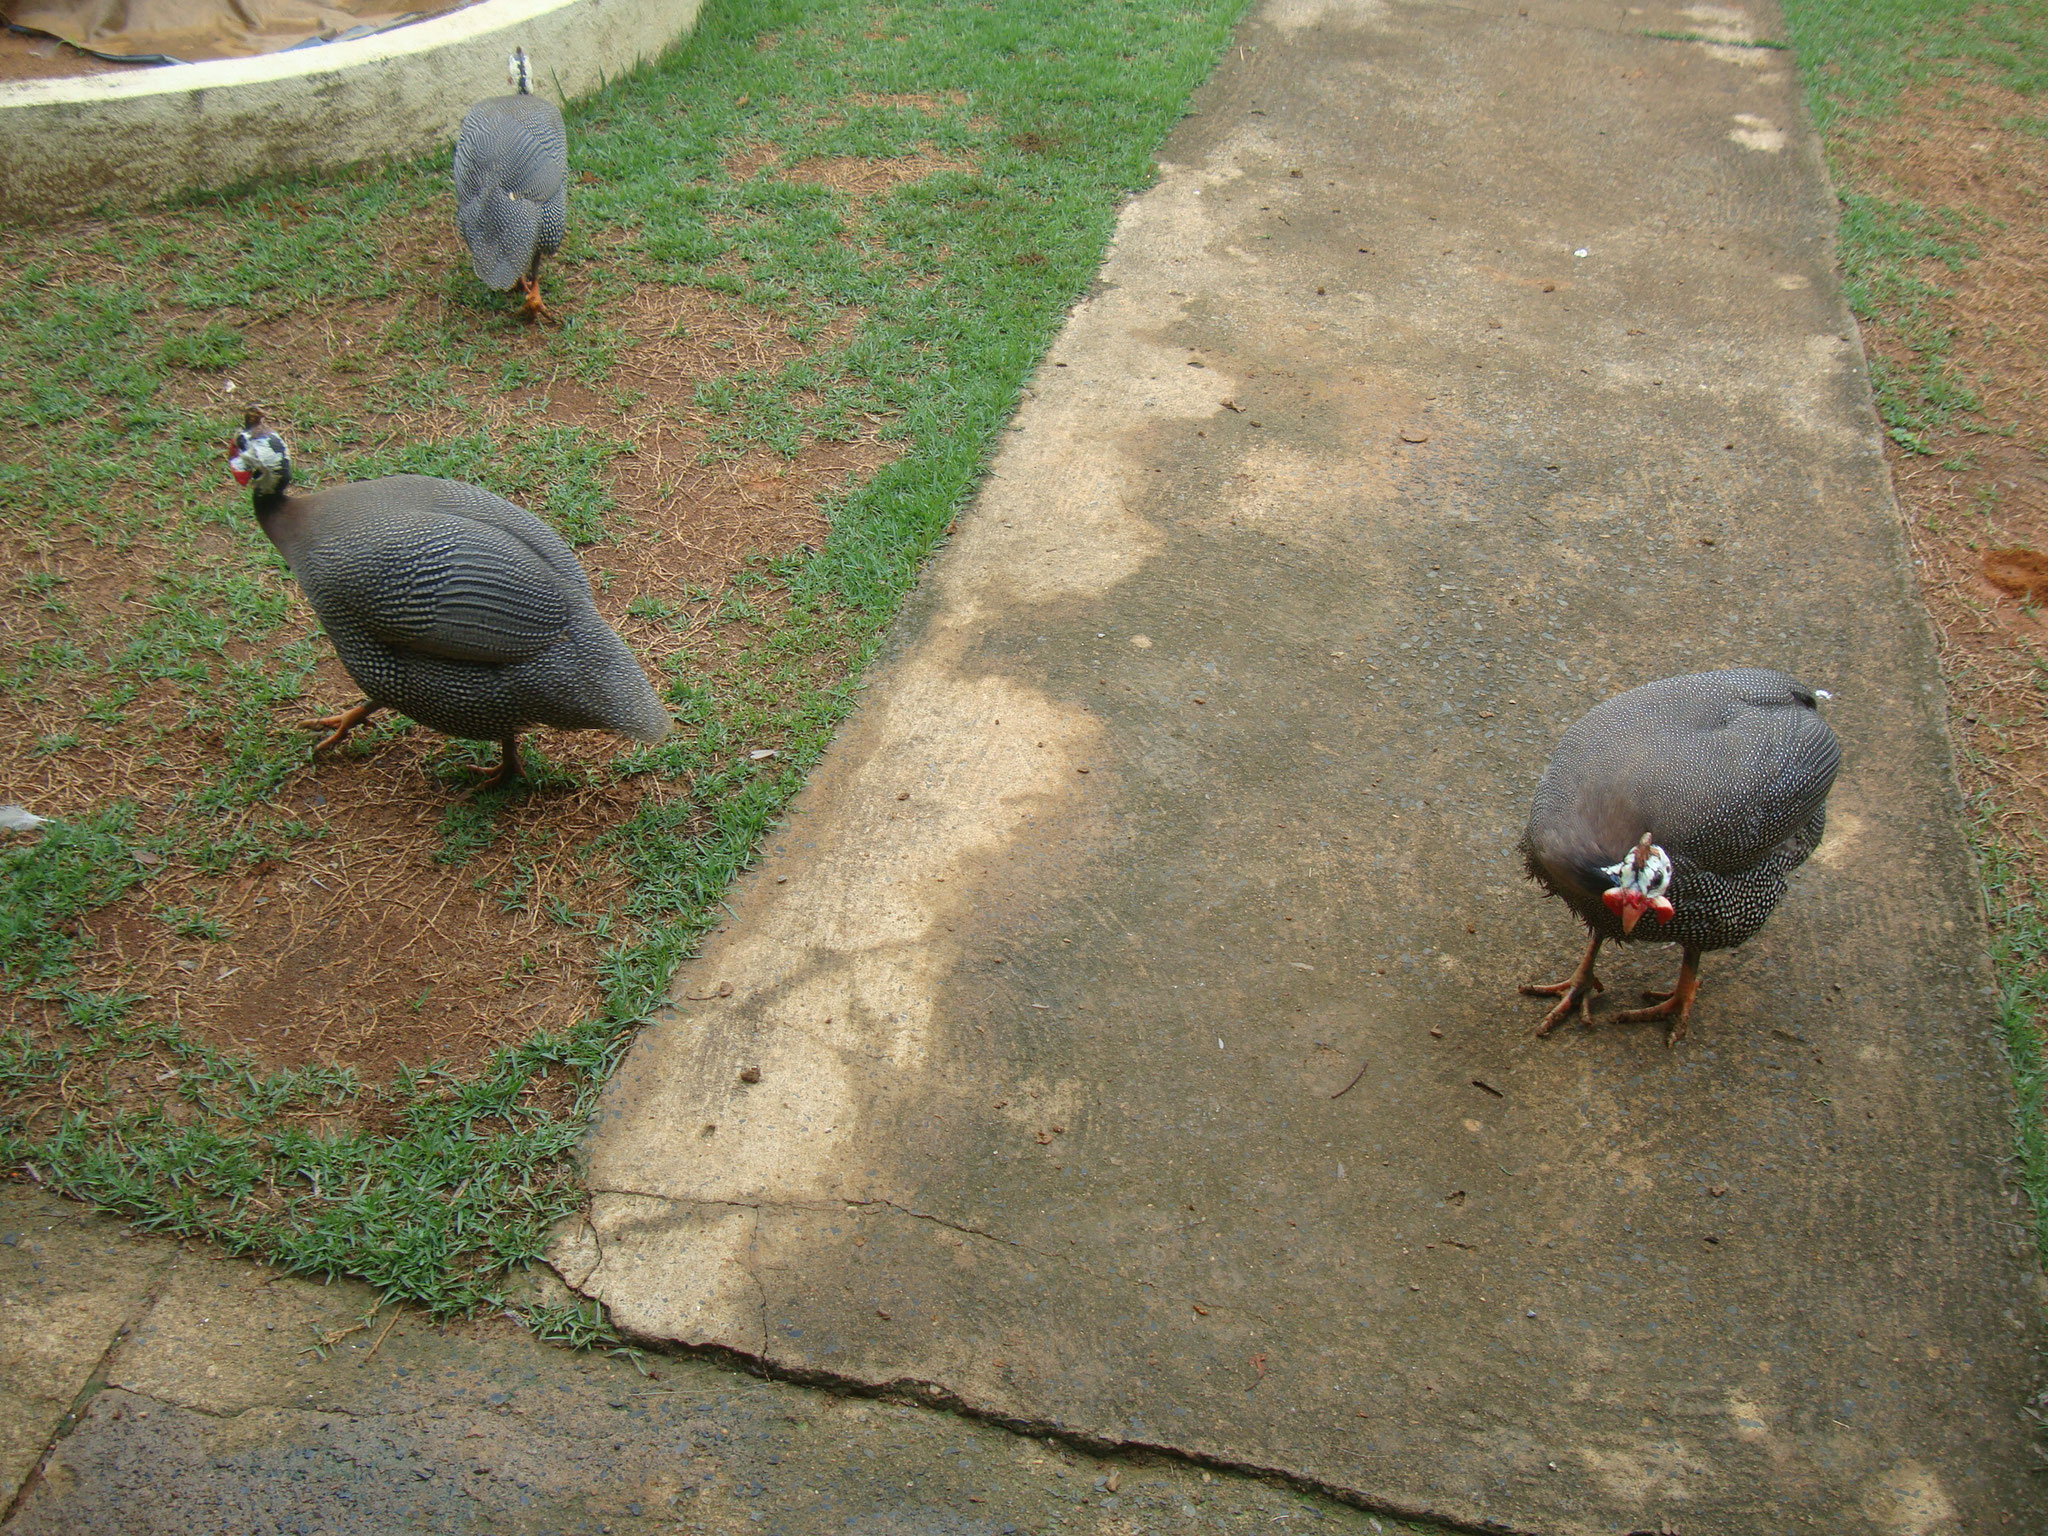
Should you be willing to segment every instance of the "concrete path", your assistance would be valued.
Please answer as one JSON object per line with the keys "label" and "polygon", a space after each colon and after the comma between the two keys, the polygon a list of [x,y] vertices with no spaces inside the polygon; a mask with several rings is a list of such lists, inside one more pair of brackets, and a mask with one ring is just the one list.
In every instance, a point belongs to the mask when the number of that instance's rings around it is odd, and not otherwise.
{"label": "concrete path", "polygon": [[[1906,569],[1858,344],[1831,269],[1833,207],[1785,53],[1648,36],[1782,37],[1773,11],[1549,0],[1268,0],[1165,152],[1161,184],[1129,208],[1100,287],[1058,341],[981,498],[900,627],[897,648],[717,939],[627,1061],[588,1149],[594,1211],[555,1251],[564,1274],[644,1337],[724,1346],[817,1379],[898,1384],[1003,1420],[1282,1472],[1375,1504],[1499,1531],[1922,1535],[2041,1528],[2020,1422],[2040,1298],[1998,1172],[2009,1134],[1982,928],[1951,778],[1932,648]],[[1520,879],[1513,850],[1534,780],[1566,723],[1611,691],[1660,675],[1739,662],[1780,666],[1828,689],[1847,755],[1826,843],[1758,941],[1709,961],[1691,1040],[1672,1052],[1646,1027],[1530,1036],[1542,1008],[1514,988],[1567,969],[1583,937]],[[1676,955],[1648,949],[1606,967],[1610,1000],[1671,978]]]}
{"label": "concrete path", "polygon": [[1149,1458],[1107,1460],[936,1411],[757,1379],[708,1360],[649,1358],[640,1364],[543,1345],[501,1319],[436,1328],[411,1310],[368,1317],[376,1297],[364,1286],[283,1279],[259,1266],[125,1232],[116,1222],[32,1191],[0,1185],[0,1528],[9,1536],[666,1536],[682,1531],[776,1536],[1011,1536],[1068,1531],[1106,1536],[1206,1536],[1292,1529],[1369,1536],[1385,1528],[1368,1515],[1271,1484]]}

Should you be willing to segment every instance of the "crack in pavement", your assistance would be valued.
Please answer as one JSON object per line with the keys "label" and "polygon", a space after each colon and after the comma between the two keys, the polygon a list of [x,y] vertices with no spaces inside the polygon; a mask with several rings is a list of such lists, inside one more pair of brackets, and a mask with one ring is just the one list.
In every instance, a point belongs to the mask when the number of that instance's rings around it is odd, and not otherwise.
{"label": "crack in pavement", "polygon": [[[1255,1480],[1337,1502],[1366,1513],[1475,1536],[1551,1536],[1540,1528],[1492,1520],[1464,1521],[1428,1507],[1390,1499],[1288,1467],[1191,1449],[1171,1443],[1089,1432],[1055,1420],[1006,1413],[962,1396],[942,1382],[907,1375],[874,1380],[815,1366],[799,1366],[725,1345],[691,1345],[660,1336],[645,1336],[645,1345],[651,1352],[716,1359],[730,1369],[738,1362],[758,1377],[850,1396],[897,1402],[916,1409],[949,1413],[965,1420],[998,1428],[1026,1439],[1056,1444],[1096,1457],[1149,1457],[1198,1470]],[[705,1201],[709,1204],[735,1205],[741,1202]]]}
{"label": "crack in pavement", "polygon": [[821,1213],[837,1209],[858,1209],[881,1208],[965,1234],[982,1238],[1050,1259],[1058,1256],[1039,1252],[1018,1241],[987,1230],[929,1213],[880,1197],[859,1200],[845,1199],[824,1199],[813,1201],[748,1200],[699,1196],[679,1196],[614,1186],[593,1186],[590,1193],[619,1195],[674,1204],[712,1206],[747,1210],[758,1214],[762,1209],[804,1211]]}
{"label": "crack in pavement", "polygon": [[769,1294],[755,1261],[760,1238],[760,1212],[758,1206],[752,1210],[752,1225],[747,1246],[747,1258],[744,1267],[757,1295],[759,1316],[760,1343],[759,1354],[765,1358],[768,1353],[771,1337]]}
{"label": "crack in pavement", "polygon": [[149,1282],[95,1362],[94,1366],[43,1444],[41,1451],[0,1515],[0,1527],[9,1522],[42,1480],[43,1470],[53,1449],[75,1429],[95,1396],[107,1387],[116,1354],[162,1298],[164,1276],[177,1260],[172,1253],[150,1267]]}

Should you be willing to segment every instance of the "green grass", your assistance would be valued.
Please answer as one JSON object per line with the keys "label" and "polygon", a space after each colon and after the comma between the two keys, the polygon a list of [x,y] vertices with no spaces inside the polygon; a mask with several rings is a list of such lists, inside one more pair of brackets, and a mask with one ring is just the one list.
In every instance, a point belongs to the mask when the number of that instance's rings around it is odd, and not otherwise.
{"label": "green grass", "polygon": [[1968,214],[1854,192],[1844,194],[1839,233],[1845,271],[1844,295],[1861,320],[1883,319],[1905,344],[1914,360],[1904,367],[1876,355],[1871,360],[1873,390],[1891,439],[1916,454],[1933,454],[1932,438],[1979,409],[1979,395],[1952,367],[1955,330],[1941,319],[1934,305],[1955,291],[1927,274],[1937,267],[1949,274],[1960,273],[1981,253],[1967,236]]}
{"label": "green grass", "polygon": [[[1784,13],[1805,81],[1808,107],[1843,186],[1860,136],[1894,111],[1902,94],[1916,88],[1979,83],[2034,97],[2048,82],[2048,12],[2033,4],[1974,0],[1787,0]],[[1979,209],[1932,207],[1866,190],[1846,190],[1838,244],[1851,308],[1864,321],[1883,320],[1911,356],[1905,364],[1872,357],[1872,379],[1888,431],[1895,442],[1915,453],[1932,453],[1934,435],[1968,421],[1979,406],[1978,389],[1953,365],[1954,331],[1940,319],[1934,301],[1950,296],[1942,276],[1960,271],[1978,254],[1970,232],[1983,226]]]}
{"label": "green grass", "polygon": [[[46,571],[19,577],[15,600],[49,617],[50,636],[0,662],[0,687],[18,702],[88,701],[28,749],[61,765],[137,724],[151,690],[172,692],[183,732],[218,743],[211,773],[152,811],[111,803],[0,852],[0,987],[61,1015],[63,1028],[0,1032],[0,1159],[154,1230],[206,1238],[301,1273],[356,1276],[444,1316],[502,1304],[506,1281],[583,1197],[568,1161],[600,1086],[851,705],[861,668],[945,528],[974,492],[1024,382],[1097,269],[1121,199],[1150,183],[1153,150],[1224,47],[1244,0],[1049,0],[992,7],[840,0],[714,0],[685,46],[568,112],[577,182],[570,237],[549,290],[567,318],[529,349],[504,349],[504,302],[460,273],[433,291],[384,255],[378,230],[445,213],[445,160],[186,196],[153,213],[108,215],[62,235],[0,234],[0,428],[28,450],[0,469],[0,521],[28,548],[82,540],[141,571],[104,616]],[[308,484],[407,470],[469,478],[551,518],[601,575],[621,529],[610,478],[629,441],[503,406],[508,391],[570,378],[622,411],[638,400],[616,305],[649,284],[735,297],[817,345],[797,362],[705,379],[712,456],[783,453],[880,429],[903,455],[833,499],[824,547],[751,563],[719,591],[679,590],[646,611],[674,624],[708,621],[724,650],[716,678],[686,668],[661,679],[682,727],[668,744],[626,752],[611,771],[680,785],[580,853],[631,877],[616,904],[551,898],[544,915],[595,945],[603,1007],[460,1073],[422,1062],[377,1085],[332,1068],[269,1072],[186,1035],[158,999],[80,984],[81,923],[121,901],[192,943],[233,941],[201,899],[150,894],[172,866],[219,877],[293,855],[321,834],[271,801],[303,763],[307,737],[279,723],[309,700],[315,640],[290,619],[288,575],[222,478],[220,445],[237,405],[220,380],[262,358],[287,320],[373,315],[333,344],[336,373],[364,381],[359,402],[301,384],[264,405],[289,422]],[[762,145],[788,165],[811,157],[911,155],[926,145],[963,165],[855,203],[827,186],[727,173],[729,156]],[[458,871],[506,840],[503,795],[450,805],[437,834],[439,858]],[[529,906],[534,862],[520,853],[494,896],[507,912]],[[600,1318],[540,1318],[551,1337],[603,1344]],[[494,755],[451,745],[440,772]]]}
{"label": "green grass", "polygon": [[1815,124],[1828,137],[1891,111],[1902,91],[1934,81],[1982,81],[2032,96],[2048,84],[2048,52],[2043,46],[2048,20],[2036,4],[1976,0],[1791,0],[1783,7],[1790,36],[1798,55]]}
{"label": "green grass", "polygon": [[2048,1165],[2048,1128],[2040,1111],[2048,1085],[2048,1048],[2044,1048],[2043,1020],[2048,1020],[2048,892],[2028,873],[2018,851],[1985,820],[1978,821],[1975,834],[1993,933],[1993,963],[2001,982],[2001,1024],[2022,1112],[2016,1118],[2015,1173],[2033,1203],[2037,1241],[2048,1263]]}
{"label": "green grass", "polygon": [[[1967,86],[1990,86],[2036,100],[2048,85],[2048,13],[2040,5],[1976,0],[1786,0],[1785,17],[1799,57],[1810,112],[1821,132],[1844,196],[1839,236],[1847,299],[1864,325],[1897,338],[1912,361],[1903,366],[1872,357],[1872,381],[1881,417],[1893,441],[1912,454],[1948,454],[1946,468],[1968,469],[1975,453],[1952,447],[1955,432],[2000,430],[1975,416],[1981,405],[1976,382],[1961,377],[1951,361],[1955,332],[1941,317],[1940,301],[1969,279],[1985,217],[1970,207],[1929,207],[1855,186],[1856,150],[1866,132],[1895,114],[1910,89],[1946,86],[1945,101]],[[1996,973],[2001,987],[2003,1033],[2015,1087],[2014,1178],[2031,1209],[2037,1249],[2048,1264],[2048,1131],[2043,1118],[2048,1062],[2043,1044],[2048,1018],[2048,901],[2036,874],[2045,853],[2041,828],[2000,831],[1999,806],[1982,800],[1970,833],[1983,874]],[[2007,125],[2026,132],[2040,118],[2030,112]],[[2038,707],[2048,706],[2048,690],[2037,668]]]}

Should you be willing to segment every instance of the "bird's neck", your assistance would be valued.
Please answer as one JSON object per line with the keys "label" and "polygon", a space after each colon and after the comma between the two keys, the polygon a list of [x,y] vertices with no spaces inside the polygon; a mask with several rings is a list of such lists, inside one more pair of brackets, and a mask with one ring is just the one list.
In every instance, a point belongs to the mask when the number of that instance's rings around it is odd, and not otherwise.
{"label": "bird's neck", "polygon": [[296,557],[308,535],[307,513],[309,506],[319,499],[291,496],[288,487],[272,492],[257,494],[253,499],[258,524],[274,546],[296,570]]}

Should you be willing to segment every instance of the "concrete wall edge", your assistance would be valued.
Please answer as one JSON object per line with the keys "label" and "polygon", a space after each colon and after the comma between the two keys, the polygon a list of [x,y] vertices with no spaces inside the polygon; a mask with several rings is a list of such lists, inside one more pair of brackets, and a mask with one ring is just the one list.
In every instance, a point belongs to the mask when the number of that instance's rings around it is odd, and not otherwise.
{"label": "concrete wall edge", "polygon": [[153,201],[181,191],[224,186],[265,174],[301,174],[428,152],[451,143],[462,116],[475,101],[507,92],[506,60],[515,45],[527,48],[539,92],[564,103],[592,93],[673,45],[693,29],[701,0],[484,0],[476,5],[369,38],[253,58],[203,62],[124,73],[0,84],[0,212],[15,220],[47,220],[104,205]]}

